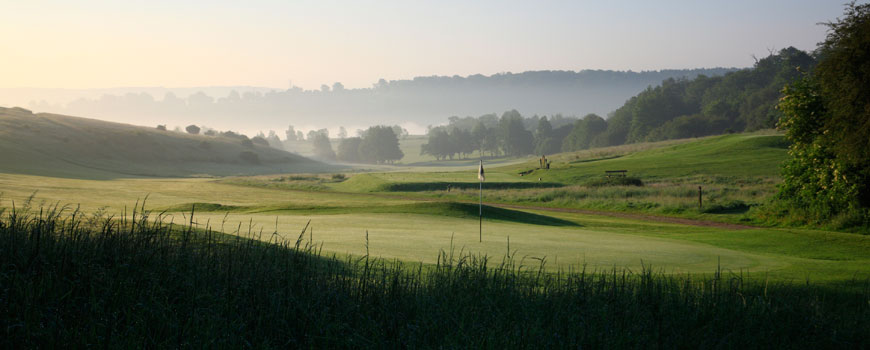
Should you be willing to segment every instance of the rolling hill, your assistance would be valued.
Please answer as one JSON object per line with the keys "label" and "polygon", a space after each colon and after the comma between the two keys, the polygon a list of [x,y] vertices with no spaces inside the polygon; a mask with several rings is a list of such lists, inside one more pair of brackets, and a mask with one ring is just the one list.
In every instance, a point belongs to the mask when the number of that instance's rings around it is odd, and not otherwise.
{"label": "rolling hill", "polygon": [[245,143],[241,138],[220,136],[193,135],[84,118],[42,113],[36,114],[21,108],[0,108],[0,172],[75,178],[104,179],[147,176],[172,177],[240,175],[298,172],[308,172],[325,169],[327,165],[294,154],[255,144]]}

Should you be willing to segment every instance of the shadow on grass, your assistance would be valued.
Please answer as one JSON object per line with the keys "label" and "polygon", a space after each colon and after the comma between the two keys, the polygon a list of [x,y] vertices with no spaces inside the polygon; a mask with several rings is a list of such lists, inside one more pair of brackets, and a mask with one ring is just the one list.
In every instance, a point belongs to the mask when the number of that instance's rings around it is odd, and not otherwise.
{"label": "shadow on grass", "polygon": [[[473,182],[405,182],[403,183],[390,183],[379,186],[379,191],[398,192],[410,192],[429,191],[465,189],[478,189],[481,184]],[[483,184],[484,189],[518,189],[563,187],[564,184],[552,182],[492,182]]]}
{"label": "shadow on grass", "polygon": [[[477,204],[467,203],[445,202],[438,203],[417,203],[405,205],[389,206],[375,208],[370,212],[377,213],[407,213],[446,216],[450,217],[474,219],[478,218],[479,212],[479,208]],[[548,216],[508,209],[483,205],[482,210],[484,219],[537,225],[556,226],[574,226],[576,227],[583,226],[574,222]]]}
{"label": "shadow on grass", "polygon": [[[313,215],[364,214],[368,213],[377,214],[414,214],[443,216],[466,219],[477,219],[479,214],[479,208],[477,204],[469,203],[443,202],[422,202],[417,203],[397,205],[357,207],[333,206],[316,206],[287,204],[278,206],[227,206],[214,203],[186,203],[167,208],[161,211],[170,212],[190,212],[194,204],[196,212],[268,213],[272,214],[281,213],[292,215]],[[488,206],[483,206],[483,219],[537,225],[556,226],[583,226],[574,222],[543,215],[508,209]]]}
{"label": "shadow on grass", "polygon": [[703,208],[702,212],[706,213],[715,214],[740,214],[748,212],[751,207],[750,205],[745,203],[742,201],[737,200],[735,201],[730,201],[725,203],[708,205]]}

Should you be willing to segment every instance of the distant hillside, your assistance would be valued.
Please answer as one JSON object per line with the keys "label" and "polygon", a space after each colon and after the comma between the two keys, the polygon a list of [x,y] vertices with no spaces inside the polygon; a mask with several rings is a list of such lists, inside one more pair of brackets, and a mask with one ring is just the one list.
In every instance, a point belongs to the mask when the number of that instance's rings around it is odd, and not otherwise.
{"label": "distant hillside", "polygon": [[172,176],[237,175],[313,171],[325,165],[294,154],[247,142],[238,137],[192,135],[146,127],[142,127],[83,118],[40,113],[36,115],[22,108],[0,108],[0,173],[9,173],[82,178],[109,178],[139,176]]}
{"label": "distant hillside", "polygon": [[[449,116],[473,116],[515,109],[526,115],[550,115],[557,114],[582,116],[592,112],[605,116],[648,87],[657,85],[669,78],[694,78],[700,75],[717,76],[736,70],[727,68],[667,70],[638,72],[589,70],[579,71],[532,71],[515,74],[509,73],[490,75],[416,77],[410,80],[379,81],[370,88],[346,89],[339,83],[321,90],[303,90],[299,88],[273,92],[250,91],[231,92],[225,95],[198,93],[182,98],[170,93],[160,96],[144,93],[107,94],[99,98],[80,99],[61,106],[49,102],[29,105],[33,110],[78,115],[85,115],[113,121],[142,124],[142,120],[162,124],[177,125],[198,124],[215,128],[253,131],[285,128],[291,124],[300,127],[338,127],[363,128],[371,125],[413,123],[421,127],[443,123]],[[0,94],[0,106],[4,103]]]}
{"label": "distant hillside", "polygon": [[595,135],[586,135],[593,146],[619,145],[626,143],[695,137],[733,132],[750,131],[775,127],[781,113],[776,108],[783,88],[788,84],[802,77],[816,65],[816,58],[810,54],[790,46],[758,61],[753,68],[732,72],[720,77],[699,77],[695,79],[666,80],[658,87],[647,89],[629,100],[621,107],[613,112],[607,123],[605,132]]}

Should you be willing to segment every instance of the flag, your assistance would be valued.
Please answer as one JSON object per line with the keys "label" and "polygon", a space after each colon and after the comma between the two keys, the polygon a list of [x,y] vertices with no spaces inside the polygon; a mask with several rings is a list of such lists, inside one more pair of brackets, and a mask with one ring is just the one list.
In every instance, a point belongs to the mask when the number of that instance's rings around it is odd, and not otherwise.
{"label": "flag", "polygon": [[484,169],[482,164],[482,160],[481,159],[479,168],[478,177],[479,181],[481,182],[485,181]]}

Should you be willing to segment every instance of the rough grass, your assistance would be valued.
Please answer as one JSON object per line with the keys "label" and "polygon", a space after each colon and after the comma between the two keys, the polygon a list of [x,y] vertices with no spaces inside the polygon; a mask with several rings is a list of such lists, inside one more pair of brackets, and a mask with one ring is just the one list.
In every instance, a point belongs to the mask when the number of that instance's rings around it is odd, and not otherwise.
{"label": "rough grass", "polygon": [[[700,218],[731,222],[742,221],[761,222],[749,211],[766,203],[775,192],[777,179],[773,178],[722,176],[695,176],[691,177],[666,179],[647,182],[641,187],[619,183],[624,178],[593,178],[581,185],[530,189],[503,190],[499,189],[487,189],[484,193],[484,201],[502,203],[518,203],[550,207],[639,212]],[[474,200],[478,194],[475,190],[462,190],[449,193],[445,191],[432,191],[423,193],[430,196],[468,200]],[[698,186],[702,187],[703,202],[700,208],[698,201]]]}
{"label": "rough grass", "polygon": [[141,211],[120,219],[49,208],[38,212],[19,209],[0,214],[0,295],[2,343],[6,348],[65,347],[194,347],[227,348],[254,347],[401,347],[586,348],[665,347],[861,348],[869,345],[870,320],[866,317],[870,292],[866,281],[855,281],[853,288],[844,290],[743,280],[742,276],[717,272],[706,277],[666,276],[649,267],[637,272],[616,269],[603,271],[577,270],[551,274],[518,266],[509,246],[502,258],[462,254],[452,249],[441,251],[434,266],[409,265],[365,255],[360,258],[342,259],[322,255],[304,228],[287,241],[276,234],[249,233],[252,238],[270,237],[271,244],[218,234],[212,231],[165,224],[162,219]]}
{"label": "rough grass", "polygon": [[408,265],[366,255],[355,259],[342,259],[321,255],[304,230],[291,240],[269,239],[273,244],[223,236],[212,231],[169,225],[143,211],[116,221],[101,215],[63,215],[56,207],[38,213],[18,210],[0,215],[0,304],[5,312],[0,313],[3,346],[10,348],[107,346],[111,348],[128,347],[352,347],[373,348],[396,347],[492,347],[496,348],[627,347],[772,347],[861,348],[869,345],[868,291],[866,281],[856,283],[861,288],[847,291],[772,283],[755,283],[721,272],[702,278],[660,275],[649,267],[639,271],[564,271],[555,275],[518,266],[509,250],[500,258],[441,251],[436,266]]}

